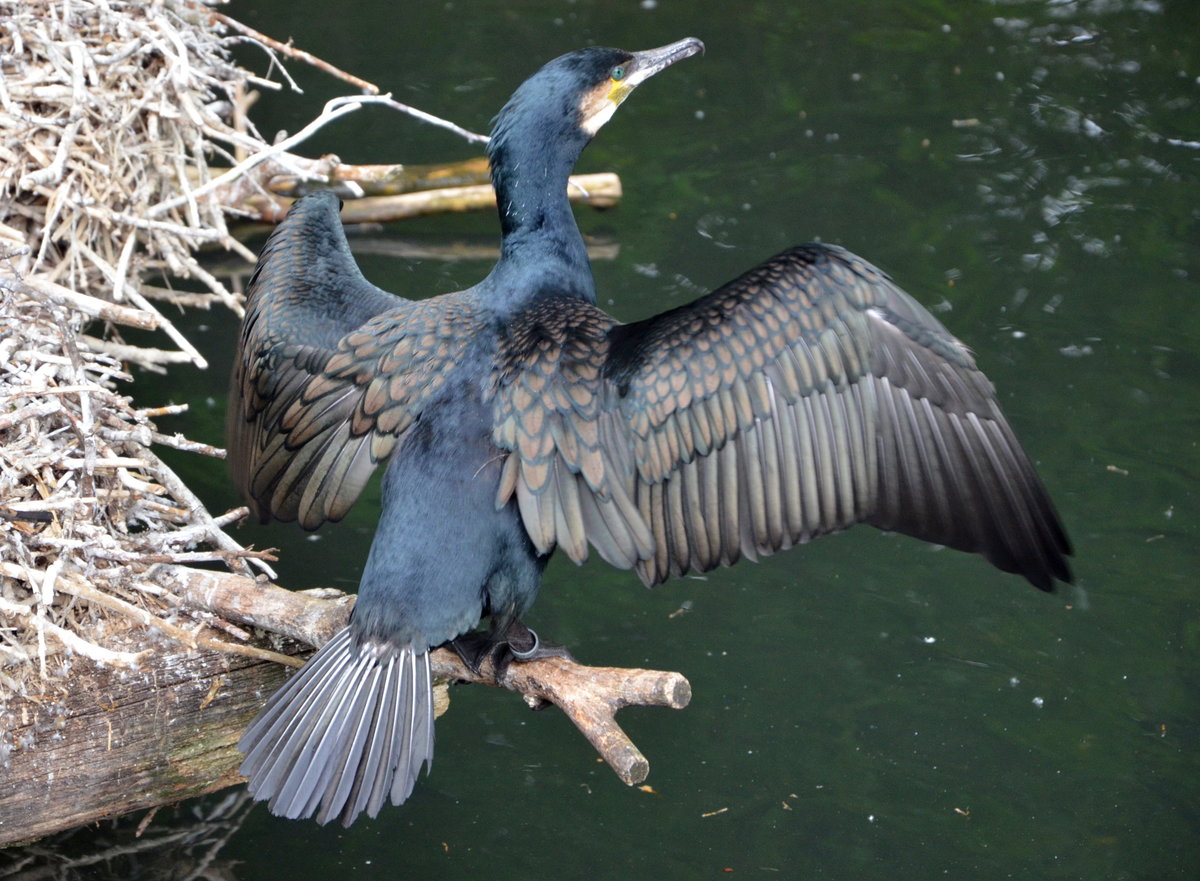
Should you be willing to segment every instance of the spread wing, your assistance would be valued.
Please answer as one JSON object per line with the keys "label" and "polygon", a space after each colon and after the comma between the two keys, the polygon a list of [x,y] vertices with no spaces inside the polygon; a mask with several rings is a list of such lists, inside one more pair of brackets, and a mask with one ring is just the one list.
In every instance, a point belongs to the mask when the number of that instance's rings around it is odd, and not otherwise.
{"label": "spread wing", "polygon": [[495,401],[497,445],[514,452],[506,461],[497,502],[516,497],[527,531],[541,552],[560,545],[576,562],[585,559],[589,542],[613,565],[636,568],[647,584],[776,551],[861,522],[983,555],[994,564],[1048,590],[1055,578],[1069,580],[1069,543],[1048,495],[999,408],[993,389],[964,346],[883,273],[841,249],[810,244],[785,252],[687,306],[629,325],[620,325],[593,306],[559,301],[525,313],[502,343]]}
{"label": "spread wing", "polygon": [[462,322],[471,320],[471,311],[462,297],[451,296],[413,303],[377,288],[364,279],[350,254],[338,215],[338,200],[330,194],[315,194],[300,199],[267,242],[248,287],[247,308],[239,344],[227,421],[229,456],[234,479],[260,519],[299,520],[307,529],[344,516],[361,492],[376,465],[388,456],[430,396],[438,391],[447,368],[457,360],[466,338]]}

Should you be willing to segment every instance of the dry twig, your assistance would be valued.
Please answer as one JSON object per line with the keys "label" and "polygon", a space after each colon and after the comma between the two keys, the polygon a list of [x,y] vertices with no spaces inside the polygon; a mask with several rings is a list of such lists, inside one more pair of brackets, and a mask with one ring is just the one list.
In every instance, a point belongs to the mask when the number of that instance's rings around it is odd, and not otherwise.
{"label": "dry twig", "polygon": [[[204,196],[208,159],[268,148],[250,125],[232,126],[225,115],[255,78],[230,62],[222,29],[202,25],[193,0],[148,3],[108,0],[32,3],[0,0],[0,441],[0,708],[16,692],[25,691],[28,671],[68,671],[73,655],[126,666],[142,657],[122,636],[123,620],[202,646],[213,639],[198,621],[172,621],[179,614],[145,573],[169,563],[221,560],[236,568],[264,564],[261,553],[244,550],[223,531],[241,513],[214,518],[169,467],[148,449],[154,443],[220,456],[221,450],[158,432],[150,419],[160,414],[136,410],[115,384],[131,379],[122,361],[157,370],[184,360],[203,367],[203,356],[142,293],[142,279],[162,273],[198,279],[207,291],[191,294],[193,305],[220,302],[237,309],[237,298],[194,256],[199,246],[214,243],[248,254],[227,232],[222,204]],[[162,333],[174,342],[174,350],[127,343],[114,334],[117,326]]]}

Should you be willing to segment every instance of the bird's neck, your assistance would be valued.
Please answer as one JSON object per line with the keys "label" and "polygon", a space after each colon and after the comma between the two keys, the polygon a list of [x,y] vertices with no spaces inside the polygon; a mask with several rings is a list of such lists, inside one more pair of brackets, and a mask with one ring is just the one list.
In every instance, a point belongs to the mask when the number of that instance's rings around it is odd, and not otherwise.
{"label": "bird's neck", "polygon": [[595,303],[595,289],[586,249],[567,197],[568,179],[579,152],[552,149],[556,145],[543,143],[515,153],[502,146],[493,153],[493,182],[496,192],[502,231],[501,257],[491,277],[504,293],[508,308],[516,308],[547,296],[577,297]]}

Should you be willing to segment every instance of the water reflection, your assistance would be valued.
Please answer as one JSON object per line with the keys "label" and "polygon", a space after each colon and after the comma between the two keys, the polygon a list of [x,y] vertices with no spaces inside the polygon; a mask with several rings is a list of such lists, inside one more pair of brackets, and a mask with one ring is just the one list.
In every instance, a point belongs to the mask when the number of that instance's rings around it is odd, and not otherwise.
{"label": "water reflection", "polygon": [[203,881],[235,881],[239,876],[236,869],[237,860],[222,852],[232,836],[240,830],[253,804],[242,789],[191,801],[182,807],[158,810],[102,822],[47,838],[24,848],[0,849],[0,878],[10,881]]}

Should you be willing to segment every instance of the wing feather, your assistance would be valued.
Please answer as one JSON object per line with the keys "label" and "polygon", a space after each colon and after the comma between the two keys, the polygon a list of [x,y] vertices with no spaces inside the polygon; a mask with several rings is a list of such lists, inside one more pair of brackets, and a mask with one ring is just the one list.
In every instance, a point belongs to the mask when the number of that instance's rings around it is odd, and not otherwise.
{"label": "wing feather", "polygon": [[[620,325],[593,306],[576,300],[547,300],[521,314],[501,342],[493,393],[497,444],[510,452],[496,502],[515,498],[534,544],[545,553],[560,544],[575,561],[585,558],[588,541],[611,563],[634,567],[648,584],[770,553],[862,521],[977,553],[1047,589],[1054,578],[1069,579],[1069,542],[1043,486],[1000,411],[993,390],[963,345],[881,272],[841,249],[815,245],[792,249],[689,305],[632,325]],[[552,473],[556,492],[542,491]]]}
{"label": "wing feather", "polygon": [[322,193],[300,198],[266,243],[248,287],[246,314],[239,343],[228,416],[229,456],[234,479],[260,519],[299,520],[307,529],[344,516],[362,491],[378,463],[388,457],[425,406],[437,393],[468,342],[475,314],[467,295],[449,295],[417,304],[371,286],[356,267],[339,220],[337,197]]}

